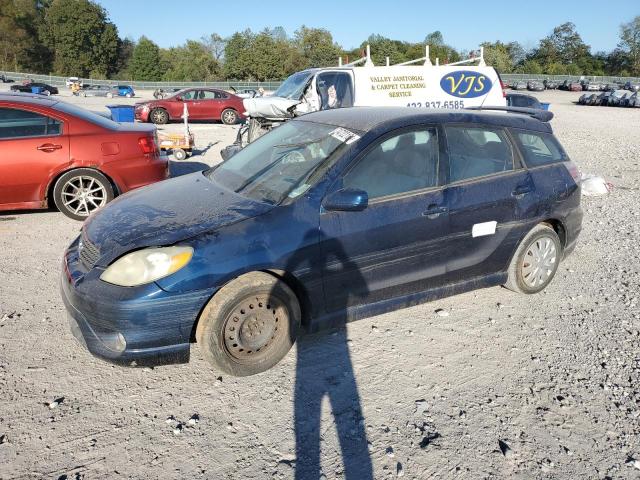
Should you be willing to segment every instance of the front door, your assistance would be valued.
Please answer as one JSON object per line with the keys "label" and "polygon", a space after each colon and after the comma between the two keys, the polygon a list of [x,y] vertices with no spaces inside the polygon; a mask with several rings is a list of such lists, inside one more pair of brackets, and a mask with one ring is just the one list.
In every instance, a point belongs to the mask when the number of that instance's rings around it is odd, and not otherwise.
{"label": "front door", "polygon": [[433,284],[446,272],[448,217],[439,178],[439,129],[424,126],[387,135],[363,153],[330,191],[349,188],[367,191],[369,198],[369,206],[361,212],[325,211],[320,216],[321,243],[325,266],[323,280],[327,310],[331,313],[350,306],[378,301],[422,290]]}
{"label": "front door", "polygon": [[534,188],[533,180],[527,170],[521,167],[515,148],[505,130],[500,128],[465,125],[451,125],[445,127],[449,153],[448,176],[448,185],[445,191],[446,200],[449,207],[451,253],[447,268],[449,282],[456,282],[506,270],[508,263],[517,243],[528,226],[526,220],[535,209]]}
{"label": "front door", "polygon": [[69,138],[62,121],[30,110],[4,107],[0,107],[0,167],[0,205],[41,202],[42,198],[42,189],[53,172],[69,162]]}

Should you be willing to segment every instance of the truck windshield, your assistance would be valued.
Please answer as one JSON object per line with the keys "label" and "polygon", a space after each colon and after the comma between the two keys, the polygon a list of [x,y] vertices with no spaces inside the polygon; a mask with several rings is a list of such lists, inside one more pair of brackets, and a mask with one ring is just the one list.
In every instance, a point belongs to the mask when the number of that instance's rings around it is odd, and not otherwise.
{"label": "truck windshield", "polygon": [[304,92],[304,89],[309,79],[313,74],[312,72],[303,72],[305,71],[293,74],[287,78],[274,94],[274,96],[295,100],[299,100]]}
{"label": "truck windshield", "polygon": [[235,192],[252,199],[272,204],[278,204],[288,199],[294,199],[308,190],[349,146],[361,137],[358,133],[336,126],[303,121],[289,121],[249,145],[225,162],[205,172],[206,177]]}

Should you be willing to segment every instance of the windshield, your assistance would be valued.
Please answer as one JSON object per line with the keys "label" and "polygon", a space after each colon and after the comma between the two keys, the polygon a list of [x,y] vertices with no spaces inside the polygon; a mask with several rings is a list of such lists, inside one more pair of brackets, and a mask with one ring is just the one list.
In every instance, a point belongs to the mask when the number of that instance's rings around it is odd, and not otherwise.
{"label": "windshield", "polygon": [[278,204],[288,199],[294,199],[308,190],[349,146],[361,137],[358,133],[340,127],[304,121],[289,121],[250,144],[227,161],[205,172],[206,177],[244,196],[266,203]]}
{"label": "windshield", "polygon": [[303,91],[309,79],[313,74],[312,72],[304,71],[293,74],[288,77],[284,82],[277,90],[274,94],[274,96],[295,100],[299,100],[304,92]]}

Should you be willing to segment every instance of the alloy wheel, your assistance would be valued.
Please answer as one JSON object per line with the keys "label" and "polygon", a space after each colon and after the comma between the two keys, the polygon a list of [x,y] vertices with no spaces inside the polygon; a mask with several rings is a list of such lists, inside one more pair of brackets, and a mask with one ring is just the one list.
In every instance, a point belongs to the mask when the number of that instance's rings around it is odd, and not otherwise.
{"label": "alloy wheel", "polygon": [[62,199],[65,207],[69,209],[73,214],[81,216],[87,216],[107,203],[107,192],[105,187],[100,182],[93,178],[88,176],[77,176],[69,179],[63,186],[61,192]]}

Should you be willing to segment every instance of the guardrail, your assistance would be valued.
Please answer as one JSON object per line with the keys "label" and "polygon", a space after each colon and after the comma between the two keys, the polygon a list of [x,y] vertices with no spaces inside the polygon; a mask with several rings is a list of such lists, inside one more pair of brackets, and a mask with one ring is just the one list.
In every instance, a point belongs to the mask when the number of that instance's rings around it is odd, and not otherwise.
{"label": "guardrail", "polygon": [[[261,87],[268,91],[275,91],[283,81],[267,81],[263,82],[253,81],[238,81],[194,82],[154,82],[122,80],[113,80],[82,78],[82,81],[87,84],[98,85],[105,85],[124,84],[132,86],[135,89],[146,90],[154,90],[158,88],[189,87],[211,87],[229,90],[233,87],[239,90],[244,89],[257,89]],[[68,77],[50,75],[32,74],[21,72],[0,71],[5,76],[18,82],[28,79],[49,84],[53,86],[64,87]]]}

